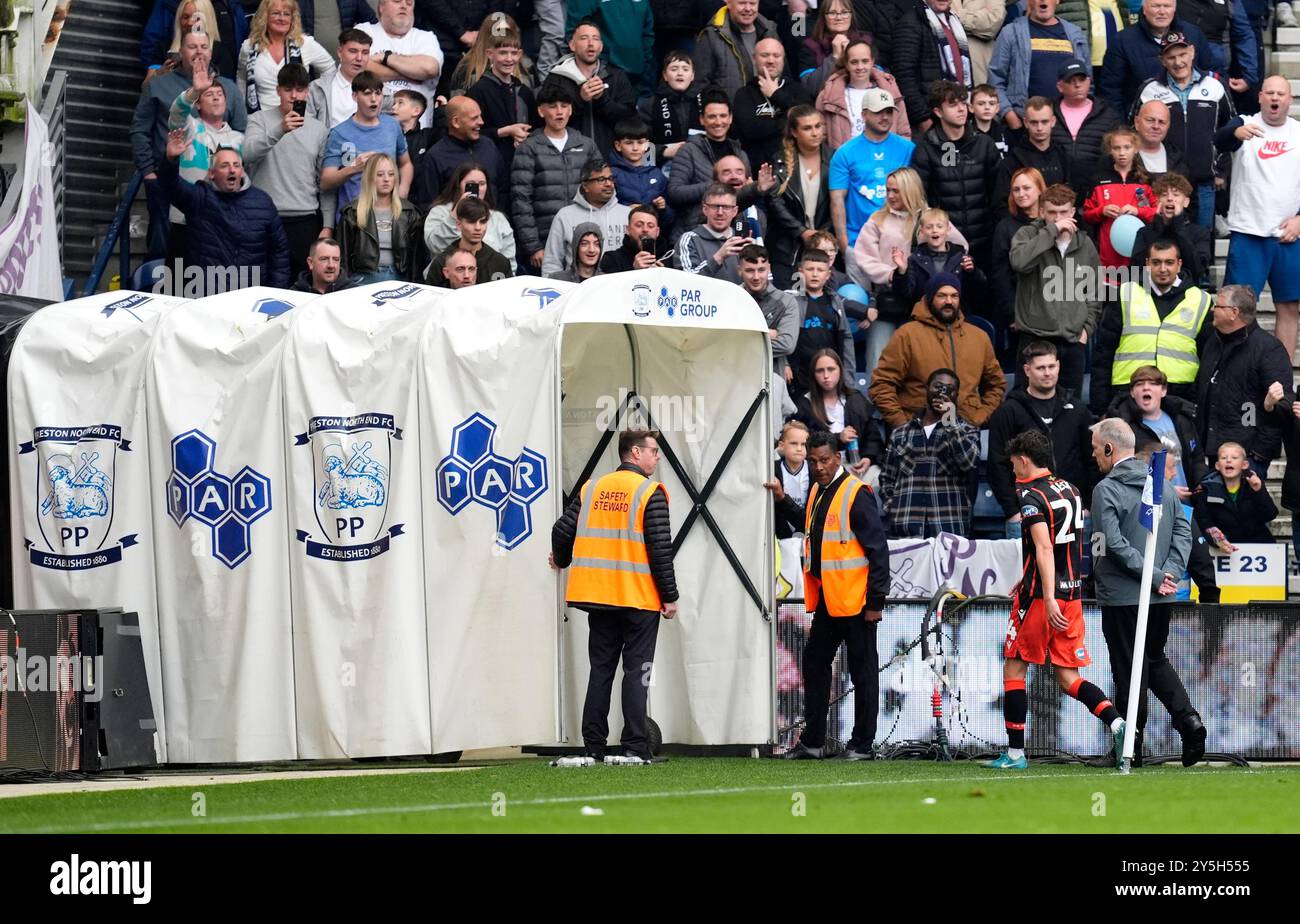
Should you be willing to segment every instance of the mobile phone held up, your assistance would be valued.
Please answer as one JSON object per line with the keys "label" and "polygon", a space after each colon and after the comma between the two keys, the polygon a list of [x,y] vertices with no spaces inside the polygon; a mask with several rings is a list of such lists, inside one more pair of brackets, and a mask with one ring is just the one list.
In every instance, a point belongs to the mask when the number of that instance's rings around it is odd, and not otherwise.
{"label": "mobile phone held up", "polygon": [[733,234],[737,237],[748,237],[748,225],[747,220],[743,217],[739,216],[733,220],[732,227]]}
{"label": "mobile phone held up", "polygon": [[473,181],[466,184],[466,195],[478,198],[480,197],[480,183],[476,181]]}
{"label": "mobile phone held up", "polygon": [[305,117],[306,107],[306,100],[298,100],[293,102],[292,107],[292,111],[301,117]]}

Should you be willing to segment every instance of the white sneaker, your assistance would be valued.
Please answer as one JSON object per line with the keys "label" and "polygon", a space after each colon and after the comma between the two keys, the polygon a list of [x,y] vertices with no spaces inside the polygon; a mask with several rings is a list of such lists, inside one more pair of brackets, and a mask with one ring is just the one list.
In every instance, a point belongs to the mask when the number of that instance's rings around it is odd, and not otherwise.
{"label": "white sneaker", "polygon": [[1297,26],[1297,19],[1291,2],[1279,2],[1275,8],[1276,24],[1280,27],[1291,28]]}

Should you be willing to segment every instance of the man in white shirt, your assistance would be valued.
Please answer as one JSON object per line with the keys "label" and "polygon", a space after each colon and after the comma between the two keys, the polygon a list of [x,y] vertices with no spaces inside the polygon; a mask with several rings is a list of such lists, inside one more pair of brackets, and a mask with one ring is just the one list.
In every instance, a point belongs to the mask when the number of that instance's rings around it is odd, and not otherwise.
{"label": "man in white shirt", "polygon": [[1224,283],[1228,285],[1249,285],[1258,296],[1266,283],[1271,287],[1277,316],[1275,334],[1294,360],[1297,332],[1300,327],[1300,197],[1300,121],[1289,117],[1292,95],[1288,78],[1276,74],[1265,79],[1259,92],[1260,113],[1228,122],[1214,137],[1217,150],[1232,153],[1232,189],[1228,220],[1231,238]]}
{"label": "man in white shirt", "polygon": [[369,65],[372,39],[369,33],[353,28],[344,31],[339,37],[337,52],[339,67],[332,72],[314,80],[308,90],[306,115],[325,124],[327,131],[352,117],[357,109],[351,86],[352,80]]}
{"label": "man in white shirt", "polygon": [[412,89],[422,93],[428,102],[419,126],[425,128],[431,127],[438,80],[444,56],[434,33],[414,28],[413,0],[380,0],[378,8],[379,23],[359,24],[359,28],[371,35],[372,39],[368,69],[384,82],[384,112],[390,111],[393,95],[397,90]]}

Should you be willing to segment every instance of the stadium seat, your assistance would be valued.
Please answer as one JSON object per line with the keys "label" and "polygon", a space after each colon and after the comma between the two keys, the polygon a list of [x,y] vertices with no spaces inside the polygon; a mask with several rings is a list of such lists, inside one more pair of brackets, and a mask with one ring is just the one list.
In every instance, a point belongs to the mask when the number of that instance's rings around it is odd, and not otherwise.
{"label": "stadium seat", "polygon": [[986,333],[992,345],[996,348],[998,342],[996,332],[991,322],[984,318],[977,315],[971,315],[967,314],[964,319]]}
{"label": "stadium seat", "polygon": [[132,275],[130,288],[134,291],[151,291],[155,280],[155,270],[165,265],[165,259],[156,259],[142,263]]}
{"label": "stadium seat", "polygon": [[858,389],[863,395],[867,395],[870,382],[870,375],[863,372],[857,372],[855,375],[855,384]]}
{"label": "stadium seat", "polygon": [[1001,507],[994,497],[991,488],[987,482],[981,481],[978,486],[972,511],[971,538],[998,539],[1005,538],[1005,519]]}

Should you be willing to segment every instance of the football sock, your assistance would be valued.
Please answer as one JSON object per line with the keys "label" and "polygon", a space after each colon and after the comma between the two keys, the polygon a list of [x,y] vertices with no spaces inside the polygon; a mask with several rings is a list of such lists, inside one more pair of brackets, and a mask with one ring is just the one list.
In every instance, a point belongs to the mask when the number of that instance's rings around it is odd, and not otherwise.
{"label": "football sock", "polygon": [[1025,726],[1028,708],[1028,703],[1024,680],[1004,679],[1004,716],[1008,741],[1008,753],[1014,757],[1023,755],[1025,740]]}
{"label": "football sock", "polygon": [[1007,751],[1008,756],[1014,760],[1017,760],[1024,757],[1024,750],[1020,748],[1008,748]]}
{"label": "football sock", "polygon": [[1078,676],[1067,692],[1070,696],[1080,701],[1096,716],[1114,730],[1115,722],[1120,719],[1119,713],[1100,688]]}

